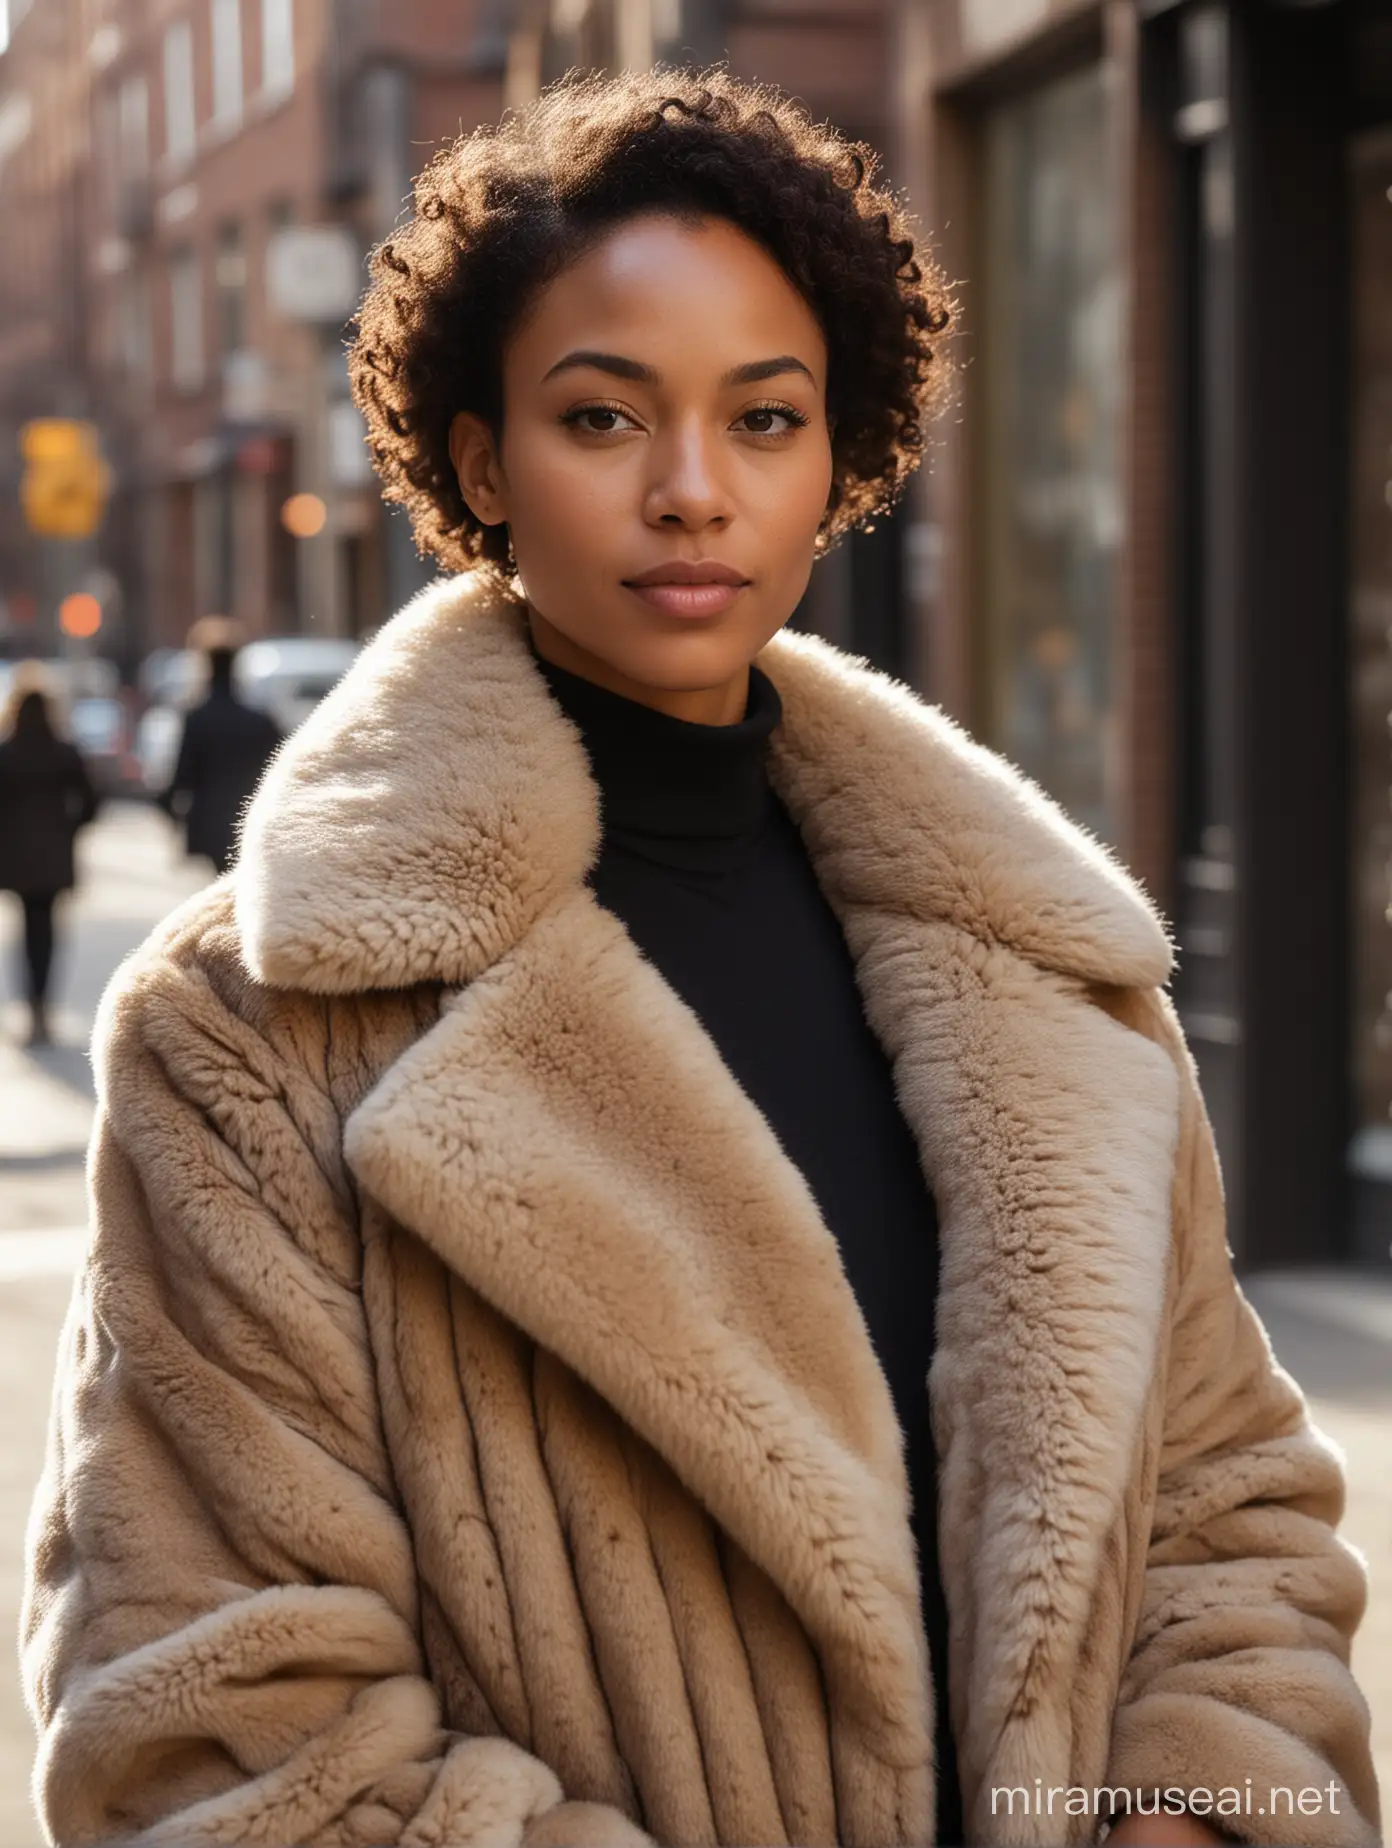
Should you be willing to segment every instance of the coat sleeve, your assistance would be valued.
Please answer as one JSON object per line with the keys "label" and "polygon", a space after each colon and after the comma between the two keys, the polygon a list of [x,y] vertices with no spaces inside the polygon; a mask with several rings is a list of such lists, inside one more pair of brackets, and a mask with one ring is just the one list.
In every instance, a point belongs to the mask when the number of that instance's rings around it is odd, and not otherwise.
{"label": "coat sleeve", "polygon": [[1108,1783],[1119,1789],[1212,1792],[1192,1807],[1207,1807],[1224,1788],[1241,1792],[1244,1814],[1207,1812],[1207,1822],[1242,1841],[1335,1848],[1378,1842],[1378,1795],[1370,1755],[1368,1710],[1349,1670],[1350,1642],[1366,1602],[1366,1572],[1361,1558],[1335,1535],[1345,1500],[1340,1455],[1311,1423],[1301,1390],[1274,1360],[1264,1329],[1233,1276],[1217,1155],[1191,1059],[1167,1001],[1162,1031],[1182,1069],[1183,1108],[1175,1198],[1175,1278],[1158,1488],[1138,1631],[1120,1690]]}
{"label": "coat sleeve", "polygon": [[630,1848],[649,1839],[618,1811],[563,1800],[557,1777],[538,1759],[501,1737],[464,1737],[446,1730],[420,1647],[411,1537],[398,1507],[381,1428],[360,1289],[360,1248],[334,1111],[301,1049],[252,1025],[207,971],[163,955],[125,979],[99,1025],[99,1116],[91,1156],[92,1238],[62,1336],[46,1465],[28,1531],[22,1641],[24,1690],[40,1734],[33,1795],[52,1842],[229,1843],[545,1848],[562,1841]]}

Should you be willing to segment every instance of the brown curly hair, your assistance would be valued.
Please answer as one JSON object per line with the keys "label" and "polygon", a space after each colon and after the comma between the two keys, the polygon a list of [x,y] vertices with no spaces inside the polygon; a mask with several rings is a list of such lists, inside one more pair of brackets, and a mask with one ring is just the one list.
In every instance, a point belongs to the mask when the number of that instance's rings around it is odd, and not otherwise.
{"label": "brown curly hair", "polygon": [[768,86],[743,83],[722,70],[652,72],[567,77],[522,111],[457,140],[434,156],[415,182],[415,218],[372,251],[370,284],[350,330],[349,373],[386,499],[407,508],[418,548],[452,570],[483,568],[503,578],[509,543],[505,527],[484,527],[462,498],[447,446],[454,414],[470,409],[501,432],[503,351],[510,331],[535,295],[578,255],[624,219],[649,210],[731,221],[771,254],[817,314],[829,347],[828,408],[833,419],[833,488],[819,540],[821,548],[891,506],[922,456],[924,422],[940,397],[947,368],[932,344],[949,325],[954,307],[937,267],[917,255],[905,207],[876,181],[876,158]]}

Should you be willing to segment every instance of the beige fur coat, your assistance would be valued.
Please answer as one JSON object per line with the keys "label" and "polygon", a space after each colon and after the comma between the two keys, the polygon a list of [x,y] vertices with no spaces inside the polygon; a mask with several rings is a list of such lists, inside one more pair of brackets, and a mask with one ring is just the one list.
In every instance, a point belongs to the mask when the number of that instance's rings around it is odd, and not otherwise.
{"label": "beige fur coat", "polygon": [[[599,842],[598,796],[580,741],[529,656],[519,616],[456,579],[434,584],[395,620],[277,759],[251,811],[240,870],[180,911],[117,976],[101,1015],[91,1250],[63,1337],[49,1459],[30,1530],[22,1665],[40,1737],[35,1796],[53,1840],[556,1848],[560,1844],[923,1844],[933,1837],[932,1705],[896,1420],[835,1246],[804,1182],[691,1013],[583,883]],[[1233,1280],[1211,1138],[1169,1001],[1166,933],[1127,876],[1020,777],[901,687],[814,639],[783,633],[760,656],[785,705],[770,765],[842,924],[941,1213],[939,1336],[927,1393],[939,1455],[956,1739],[974,1843],[1088,1842],[1098,1817],[1063,1811],[1063,1788],[1334,1787],[1319,1814],[1223,1819],[1251,1840],[1361,1845],[1378,1839],[1366,1710],[1346,1665],[1365,1594],[1362,1564],[1336,1537],[1342,1473]]]}

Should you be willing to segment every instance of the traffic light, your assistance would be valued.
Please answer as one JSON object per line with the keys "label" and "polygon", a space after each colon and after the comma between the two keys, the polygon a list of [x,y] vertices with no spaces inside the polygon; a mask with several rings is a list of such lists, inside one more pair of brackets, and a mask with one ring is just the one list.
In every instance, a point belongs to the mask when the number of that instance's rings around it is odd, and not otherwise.
{"label": "traffic light", "polygon": [[100,524],[111,485],[111,472],[100,453],[97,427],[92,423],[75,419],[43,418],[27,422],[20,431],[20,448],[26,464],[20,487],[20,500],[29,530],[43,537],[83,539],[92,535]]}

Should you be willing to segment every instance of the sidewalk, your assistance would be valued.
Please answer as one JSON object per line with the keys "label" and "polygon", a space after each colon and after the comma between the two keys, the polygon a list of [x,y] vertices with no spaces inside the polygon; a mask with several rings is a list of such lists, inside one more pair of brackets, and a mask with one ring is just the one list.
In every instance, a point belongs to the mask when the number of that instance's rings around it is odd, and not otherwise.
{"label": "sidewalk", "polygon": [[[0,1625],[6,1638],[17,1637],[22,1580],[22,1547],[25,1522],[42,1463],[50,1387],[58,1333],[71,1289],[71,1277],[56,1273],[56,1266],[49,1273],[0,1281]],[[6,1848],[38,1848],[41,1838],[27,1793],[34,1748],[33,1731],[20,1694],[11,1643],[7,1644],[5,1665],[0,1674],[0,1843]],[[6,1263],[5,1242],[16,1235],[0,1232],[0,1267]]]}
{"label": "sidewalk", "polygon": [[[15,1043],[24,1025],[24,1011],[10,999],[17,908],[0,896],[0,1626],[11,1640],[18,1628],[24,1526],[41,1466],[58,1333],[85,1238],[86,1204],[83,1165],[93,1106],[91,1073],[85,1052],[97,1001],[114,968],[163,915],[207,880],[206,869],[185,860],[165,819],[146,805],[116,803],[79,839],[80,887],[70,905],[58,968],[57,1046],[28,1054]],[[27,1796],[34,1735],[21,1701],[11,1642],[7,1642],[0,1672],[0,1848],[37,1848],[40,1834]]]}

